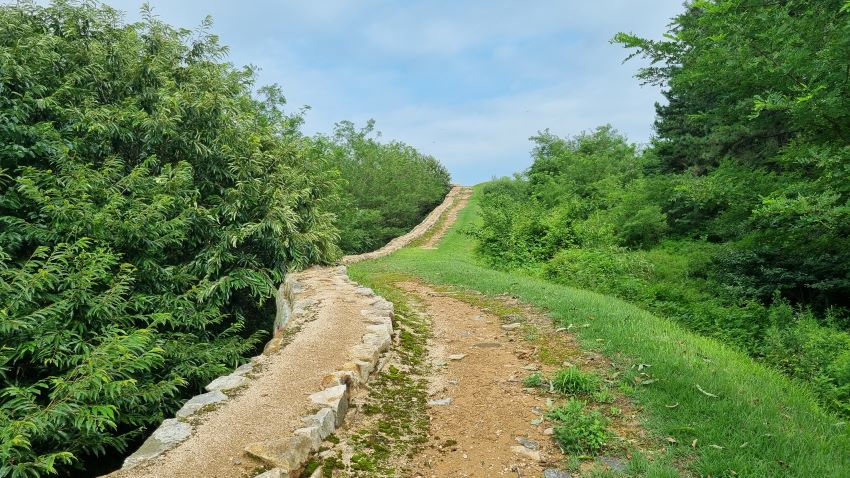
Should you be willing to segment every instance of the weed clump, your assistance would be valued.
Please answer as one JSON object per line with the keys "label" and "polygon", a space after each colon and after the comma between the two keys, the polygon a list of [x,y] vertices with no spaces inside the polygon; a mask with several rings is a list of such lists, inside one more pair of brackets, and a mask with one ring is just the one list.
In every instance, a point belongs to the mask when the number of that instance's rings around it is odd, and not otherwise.
{"label": "weed clump", "polygon": [[554,438],[565,453],[592,453],[600,451],[605,445],[609,436],[606,429],[607,419],[599,412],[595,410],[587,410],[585,402],[576,400],[570,400],[565,404],[547,413],[547,417],[559,424],[554,427]]}
{"label": "weed clump", "polygon": [[564,394],[573,394],[592,393],[599,390],[601,382],[599,376],[593,373],[583,372],[576,367],[562,369],[557,372],[552,379],[552,388],[557,391]]}

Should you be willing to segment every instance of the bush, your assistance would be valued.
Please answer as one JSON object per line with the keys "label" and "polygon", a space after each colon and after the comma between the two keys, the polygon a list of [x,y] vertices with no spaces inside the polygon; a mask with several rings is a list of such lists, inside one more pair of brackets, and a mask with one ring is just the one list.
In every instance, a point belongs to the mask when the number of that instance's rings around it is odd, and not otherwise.
{"label": "bush", "polygon": [[795,378],[810,382],[825,406],[846,416],[850,416],[850,334],[825,327],[817,321],[809,311],[794,311],[785,303],[780,301],[770,308],[774,324],[766,330],[764,339],[758,351],[759,357],[764,361],[779,368]]}
{"label": "bush", "polygon": [[635,212],[629,217],[625,219],[619,228],[620,232],[619,235],[624,245],[646,247],[654,245],[658,243],[663,239],[668,228],[667,217],[657,205],[649,205],[643,207]]}
{"label": "bush", "polygon": [[615,248],[603,249],[583,249],[574,248],[562,250],[543,266],[543,273],[546,278],[552,281],[576,287],[592,289],[630,299],[647,297],[648,283],[653,274],[653,265],[639,257],[625,253]]}
{"label": "bush", "polygon": [[254,96],[254,72],[221,61],[226,51],[208,31],[208,22],[196,32],[171,28],[147,12],[143,22],[126,26],[117,11],[93,3],[40,5],[24,2],[0,7],[0,344],[0,476],[40,476],[96,456],[115,456],[126,449],[214,377],[237,365],[257,348],[273,314],[272,296],[286,271],[337,258],[336,235],[328,205],[336,182],[321,163],[308,160],[308,145],[299,131],[301,117],[283,113],[283,97],[276,88],[262,88],[260,98]]}
{"label": "bush", "polygon": [[588,411],[584,402],[576,400],[571,400],[562,406],[548,412],[547,417],[555,421],[554,434],[555,439],[565,453],[581,454],[598,452],[604,447],[608,439],[607,420],[601,413],[595,410]]}

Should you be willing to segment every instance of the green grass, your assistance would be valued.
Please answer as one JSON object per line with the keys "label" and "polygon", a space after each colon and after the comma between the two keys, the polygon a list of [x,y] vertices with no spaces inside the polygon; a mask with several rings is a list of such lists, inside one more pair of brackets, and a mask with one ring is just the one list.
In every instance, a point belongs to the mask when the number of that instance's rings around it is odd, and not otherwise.
{"label": "green grass", "polygon": [[[595,293],[490,269],[475,258],[473,240],[460,231],[477,219],[477,201],[474,195],[468,206],[435,250],[407,248],[385,258],[352,265],[349,270],[354,280],[365,280],[375,274],[401,273],[415,275],[431,283],[473,289],[489,295],[509,294],[549,312],[555,321],[564,326],[573,325],[584,347],[635,365],[644,364],[640,385],[633,380],[639,372],[624,376],[619,389],[631,391],[631,397],[643,407],[643,425],[661,441],[671,438],[670,453],[684,467],[697,476],[727,477],[738,476],[765,477],[850,477],[850,430],[836,418],[822,411],[809,391],[776,372],[756,363],[746,355],[712,339],[705,338],[621,300]],[[647,471],[639,476],[657,476]]]}
{"label": "green grass", "polygon": [[592,373],[584,372],[574,367],[562,369],[555,373],[552,379],[552,385],[555,390],[561,393],[569,394],[591,393],[600,390],[600,378],[596,375]]}

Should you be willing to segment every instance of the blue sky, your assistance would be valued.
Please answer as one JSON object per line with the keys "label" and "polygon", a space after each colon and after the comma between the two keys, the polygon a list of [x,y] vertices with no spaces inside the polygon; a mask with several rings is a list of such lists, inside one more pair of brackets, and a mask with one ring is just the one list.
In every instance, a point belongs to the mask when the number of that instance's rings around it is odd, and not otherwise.
{"label": "blue sky", "polygon": [[[151,0],[156,15],[175,26],[193,28],[208,14],[214,18],[213,30],[230,49],[230,61],[238,65],[251,64],[260,67],[260,83],[279,83],[293,109],[309,104],[305,132],[330,132],[335,122],[346,119],[361,124],[373,117],[385,139],[398,139],[440,159],[450,170],[456,182],[472,184],[525,169],[530,163],[528,137],[547,127],[558,135],[571,135],[609,122],[637,143],[650,139],[655,102],[661,100],[657,87],[641,87],[633,76],[640,62],[621,63],[627,52],[608,41],[619,30],[657,38],[665,31],[670,18],[682,10],[682,0],[440,1],[419,2],[358,0],[318,1],[239,1]],[[142,0],[113,0],[105,2],[127,12],[127,21],[137,21]]]}

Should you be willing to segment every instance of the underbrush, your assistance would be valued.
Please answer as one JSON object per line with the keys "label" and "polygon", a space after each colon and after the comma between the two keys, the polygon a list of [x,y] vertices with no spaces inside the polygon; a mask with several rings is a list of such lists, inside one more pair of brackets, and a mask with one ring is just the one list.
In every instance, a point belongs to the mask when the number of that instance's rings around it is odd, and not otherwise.
{"label": "underbrush", "polygon": [[826,317],[818,319],[809,309],[791,307],[786,300],[778,299],[766,306],[754,300],[742,301],[711,278],[712,259],[723,249],[722,245],[690,241],[667,241],[652,249],[634,251],[623,248],[586,249],[574,248],[561,250],[549,261],[538,266],[534,274],[557,283],[592,290],[633,302],[657,314],[671,318],[693,330],[735,346],[761,361],[805,382],[815,392],[824,407],[844,416],[850,416],[850,334],[829,325],[840,321],[838,314],[830,311]]}
{"label": "underbrush", "polygon": [[600,451],[608,440],[608,434],[606,430],[607,420],[598,410],[588,410],[585,402],[573,399],[549,412],[546,416],[555,421],[554,436],[560,447],[567,453],[592,453]]}

